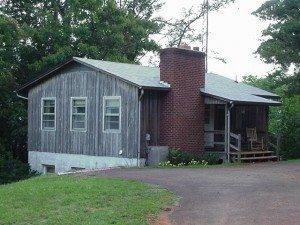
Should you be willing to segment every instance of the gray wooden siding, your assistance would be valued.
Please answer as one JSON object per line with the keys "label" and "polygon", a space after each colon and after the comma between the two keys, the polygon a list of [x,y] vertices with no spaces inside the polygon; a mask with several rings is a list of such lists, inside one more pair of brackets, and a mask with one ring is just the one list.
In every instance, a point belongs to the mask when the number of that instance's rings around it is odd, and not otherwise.
{"label": "gray wooden siding", "polygon": [[218,99],[206,96],[205,96],[204,100],[205,104],[224,104],[222,105],[226,104],[226,102]]}
{"label": "gray wooden siding", "polygon": [[[119,157],[119,151],[123,150],[123,157],[133,158],[137,157],[138,139],[138,89],[133,86],[108,75],[103,74],[86,67],[74,65],[73,66],[61,71],[55,76],[33,88],[29,91],[28,118],[28,147],[29,151],[36,151],[60,153],[83,154],[87,155]],[[121,133],[103,133],[103,96],[121,96]],[[87,97],[87,132],[82,132],[70,131],[70,101],[71,97]],[[41,97],[56,97],[56,131],[47,131],[41,130]]]}

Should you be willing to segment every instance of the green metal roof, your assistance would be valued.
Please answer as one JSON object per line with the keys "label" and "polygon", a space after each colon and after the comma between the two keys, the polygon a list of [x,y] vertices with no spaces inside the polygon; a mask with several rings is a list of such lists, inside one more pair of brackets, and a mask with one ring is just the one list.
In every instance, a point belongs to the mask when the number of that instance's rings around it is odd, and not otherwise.
{"label": "green metal roof", "polygon": [[167,84],[160,82],[160,71],[158,67],[148,67],[134,64],[120,63],[97,60],[82,58],[74,57],[74,61],[80,62],[88,66],[90,66],[96,69],[101,70],[116,76],[122,79],[141,87],[147,88],[170,88]]}
{"label": "green metal roof", "polygon": [[[148,67],[139,65],[113,62],[75,57],[70,60],[43,74],[29,82],[16,91],[23,91],[27,90],[55,74],[56,71],[74,61],[94,69],[111,75],[141,88],[158,89],[167,90],[171,88],[168,84],[160,80],[160,69],[157,67]],[[226,77],[211,73],[206,74],[205,88],[201,88],[201,92],[206,95],[214,97],[226,101],[231,101],[239,103],[260,104],[276,105],[281,104],[274,100],[280,99],[278,95],[260,89],[243,83],[238,83]]]}
{"label": "green metal roof", "polygon": [[212,73],[206,73],[205,88],[201,89],[201,92],[207,95],[215,97],[222,100],[228,101],[232,101],[238,103],[262,104],[275,105],[281,104],[275,100],[279,99],[279,96],[275,94],[246,84],[241,82],[237,82],[231,79],[227,78],[223,76]]}

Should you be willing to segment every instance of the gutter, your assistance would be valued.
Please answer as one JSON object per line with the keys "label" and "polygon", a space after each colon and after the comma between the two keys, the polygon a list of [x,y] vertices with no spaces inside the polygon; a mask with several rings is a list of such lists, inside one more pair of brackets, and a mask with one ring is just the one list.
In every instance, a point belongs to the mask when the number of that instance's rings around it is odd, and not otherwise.
{"label": "gutter", "polygon": [[144,89],[141,87],[140,86],[141,93],[139,97],[138,108],[139,112],[138,113],[138,142],[137,159],[137,167],[139,167],[140,151],[141,145],[140,147],[141,143],[141,101],[144,95]]}
{"label": "gutter", "polygon": [[14,91],[14,92],[17,96],[18,97],[24,99],[28,101],[28,98],[20,95],[16,92],[18,91]]}

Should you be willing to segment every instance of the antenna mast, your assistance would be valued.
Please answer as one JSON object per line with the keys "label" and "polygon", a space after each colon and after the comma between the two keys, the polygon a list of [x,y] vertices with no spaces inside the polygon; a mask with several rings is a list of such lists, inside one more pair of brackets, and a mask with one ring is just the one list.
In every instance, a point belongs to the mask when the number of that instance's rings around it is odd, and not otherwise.
{"label": "antenna mast", "polygon": [[209,0],[206,0],[206,46],[205,51],[206,55],[205,62],[205,70],[207,74],[208,71],[208,44],[209,28]]}

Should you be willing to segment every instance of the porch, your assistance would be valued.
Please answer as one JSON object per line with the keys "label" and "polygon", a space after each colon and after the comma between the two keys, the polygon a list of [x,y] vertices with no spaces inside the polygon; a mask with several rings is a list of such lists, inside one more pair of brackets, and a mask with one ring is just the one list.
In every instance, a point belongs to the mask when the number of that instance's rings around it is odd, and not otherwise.
{"label": "porch", "polygon": [[[268,161],[272,161],[279,160],[279,138],[271,136],[268,132],[268,127],[269,105],[254,104],[226,102],[221,100],[209,97],[205,97],[205,131],[204,135],[205,151],[219,153],[223,159],[229,162],[245,162]],[[249,138],[249,130],[253,131],[257,137],[257,141],[256,145],[252,144]]]}

